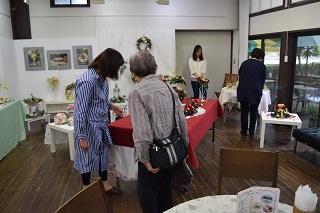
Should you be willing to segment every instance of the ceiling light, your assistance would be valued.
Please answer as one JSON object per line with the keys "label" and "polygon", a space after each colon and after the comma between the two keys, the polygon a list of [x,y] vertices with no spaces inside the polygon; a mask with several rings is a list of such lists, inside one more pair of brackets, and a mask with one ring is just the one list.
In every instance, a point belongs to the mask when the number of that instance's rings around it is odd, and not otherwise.
{"label": "ceiling light", "polygon": [[160,5],[169,5],[169,0],[156,0],[156,3]]}
{"label": "ceiling light", "polygon": [[23,0],[25,4],[29,5],[29,0]]}

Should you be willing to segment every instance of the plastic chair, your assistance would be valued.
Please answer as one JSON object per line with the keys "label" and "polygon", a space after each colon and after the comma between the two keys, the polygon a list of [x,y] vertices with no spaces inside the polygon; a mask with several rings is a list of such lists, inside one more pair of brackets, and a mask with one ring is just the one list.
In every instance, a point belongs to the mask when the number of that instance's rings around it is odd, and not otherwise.
{"label": "plastic chair", "polygon": [[277,187],[278,158],[278,152],[272,152],[256,150],[230,149],[228,148],[220,148],[220,161],[219,166],[218,185],[217,194],[220,195],[221,193],[221,185],[223,177],[243,179],[250,179],[255,180],[268,181],[272,182],[272,187]]}
{"label": "plastic chair", "polygon": [[106,193],[103,186],[101,179],[100,178],[96,180],[91,184],[79,192],[70,199],[57,210],[56,213],[85,213],[89,212],[94,213],[105,212],[109,212],[106,199]]}
{"label": "plastic chair", "polygon": [[[233,83],[237,82],[239,77],[238,78],[238,74],[233,74],[225,73],[225,77],[223,85],[224,88],[228,83]],[[215,92],[215,94],[219,100],[220,93],[222,92]]]}

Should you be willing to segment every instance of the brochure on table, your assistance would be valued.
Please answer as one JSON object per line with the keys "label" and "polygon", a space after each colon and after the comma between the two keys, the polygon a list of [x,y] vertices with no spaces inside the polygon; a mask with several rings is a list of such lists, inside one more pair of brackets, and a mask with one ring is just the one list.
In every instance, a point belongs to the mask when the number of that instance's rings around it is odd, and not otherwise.
{"label": "brochure on table", "polygon": [[237,196],[237,213],[252,213],[250,212],[259,213],[276,213],[278,212],[278,208],[280,193],[280,189],[278,188],[266,187],[252,187],[238,193]]}

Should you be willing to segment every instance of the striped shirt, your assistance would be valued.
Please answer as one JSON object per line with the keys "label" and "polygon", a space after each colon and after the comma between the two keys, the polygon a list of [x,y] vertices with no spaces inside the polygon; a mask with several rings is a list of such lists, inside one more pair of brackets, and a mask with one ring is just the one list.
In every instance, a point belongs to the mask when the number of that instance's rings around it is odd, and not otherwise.
{"label": "striped shirt", "polygon": [[[76,149],[74,162],[74,166],[81,174],[93,171],[99,171],[99,164],[101,164],[101,171],[107,170],[109,163],[108,148],[110,144],[112,145],[111,137],[108,128],[108,111],[111,107],[108,97],[109,95],[109,88],[108,81],[101,82],[99,76],[94,69],[89,69],[78,78],[75,85],[75,97],[74,120],[75,142]],[[89,148],[88,151],[83,151],[80,147],[80,139],[87,139]]]}
{"label": "striped shirt", "polygon": [[133,138],[135,146],[134,155],[135,161],[140,161],[143,163],[150,161],[149,154],[149,147],[154,138],[160,140],[166,138],[170,135],[174,125],[173,114],[175,115],[178,128],[183,139],[185,139],[186,143],[189,143],[187,126],[185,117],[181,105],[181,103],[176,92],[171,88],[174,95],[176,112],[173,113],[172,97],[168,87],[153,74],[151,74],[142,79],[139,83],[132,88],[129,94],[129,108],[133,130]]}

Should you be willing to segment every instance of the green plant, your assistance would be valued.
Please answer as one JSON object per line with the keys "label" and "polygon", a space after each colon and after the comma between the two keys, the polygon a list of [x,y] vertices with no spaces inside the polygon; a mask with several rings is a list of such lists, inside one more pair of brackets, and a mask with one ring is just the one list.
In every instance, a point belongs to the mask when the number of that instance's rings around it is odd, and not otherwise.
{"label": "green plant", "polygon": [[304,107],[302,108],[301,113],[303,115],[308,116],[309,120],[312,121],[317,121],[318,119],[318,108],[316,106],[310,105],[312,106]]}

